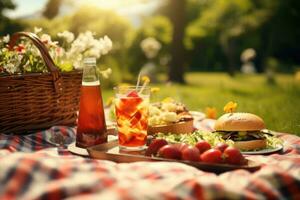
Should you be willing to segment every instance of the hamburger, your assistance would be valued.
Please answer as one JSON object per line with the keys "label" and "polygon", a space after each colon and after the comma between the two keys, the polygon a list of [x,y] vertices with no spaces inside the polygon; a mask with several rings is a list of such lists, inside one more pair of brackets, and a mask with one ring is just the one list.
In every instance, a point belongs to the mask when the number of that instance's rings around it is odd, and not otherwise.
{"label": "hamburger", "polygon": [[216,122],[214,128],[216,132],[220,134],[224,140],[231,140],[234,142],[234,146],[239,149],[243,151],[248,151],[262,149],[266,148],[267,144],[266,133],[262,131],[265,127],[265,123],[261,118],[256,115],[249,113],[228,113],[221,116]]}

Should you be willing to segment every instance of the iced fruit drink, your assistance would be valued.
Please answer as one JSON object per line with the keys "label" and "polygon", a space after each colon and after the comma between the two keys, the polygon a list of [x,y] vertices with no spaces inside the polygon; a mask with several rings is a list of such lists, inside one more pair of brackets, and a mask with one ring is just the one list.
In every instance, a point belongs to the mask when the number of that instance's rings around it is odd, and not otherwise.
{"label": "iced fruit drink", "polygon": [[146,143],[147,136],[149,97],[149,93],[145,90],[149,90],[149,88],[145,88],[142,90],[139,88],[134,87],[132,88],[129,87],[124,89],[117,89],[116,94],[115,110],[117,122],[118,129],[118,133],[119,145],[121,149],[126,150],[139,150],[144,148]]}

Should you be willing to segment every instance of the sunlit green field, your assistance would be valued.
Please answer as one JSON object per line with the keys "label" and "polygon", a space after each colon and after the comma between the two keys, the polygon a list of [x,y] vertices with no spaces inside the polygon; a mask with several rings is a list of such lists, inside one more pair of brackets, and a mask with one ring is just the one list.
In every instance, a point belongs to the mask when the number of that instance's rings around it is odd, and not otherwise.
{"label": "sunlit green field", "polygon": [[[166,97],[172,97],[183,102],[188,106],[190,110],[204,111],[207,106],[216,108],[218,112],[217,115],[219,116],[223,114],[223,106],[229,101],[234,101],[238,103],[238,107],[237,111],[254,113],[262,117],[265,121],[267,127],[272,130],[292,133],[300,135],[300,83],[296,83],[292,75],[276,75],[276,84],[274,85],[267,84],[265,75],[238,75],[234,78],[230,78],[227,74],[221,73],[187,73],[186,75],[187,85],[152,84],[153,87],[159,87],[160,91],[152,96],[152,101],[160,100]],[[104,91],[104,98],[105,100],[114,93],[110,89]]]}

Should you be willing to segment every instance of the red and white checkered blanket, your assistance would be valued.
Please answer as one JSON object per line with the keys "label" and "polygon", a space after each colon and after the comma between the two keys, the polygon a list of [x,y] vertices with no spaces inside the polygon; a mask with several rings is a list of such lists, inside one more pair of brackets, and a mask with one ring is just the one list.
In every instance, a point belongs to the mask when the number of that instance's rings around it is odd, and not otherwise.
{"label": "red and white checkered blanket", "polygon": [[[60,199],[64,198],[73,199],[191,199],[300,199],[300,137],[288,134],[281,134],[281,138],[285,141],[284,151],[279,154],[274,154],[265,156],[259,155],[247,157],[263,164],[262,168],[255,173],[251,173],[244,170],[235,170],[218,175],[202,171],[187,165],[179,163],[159,162],[141,162],[120,164],[104,160],[95,160],[73,155],[63,147],[56,147],[48,141],[47,134],[61,134],[65,137],[73,137],[76,129],[67,127],[54,127],[49,130],[26,136],[12,136],[0,135],[0,199]],[[203,121],[203,128],[209,125],[209,121]]]}

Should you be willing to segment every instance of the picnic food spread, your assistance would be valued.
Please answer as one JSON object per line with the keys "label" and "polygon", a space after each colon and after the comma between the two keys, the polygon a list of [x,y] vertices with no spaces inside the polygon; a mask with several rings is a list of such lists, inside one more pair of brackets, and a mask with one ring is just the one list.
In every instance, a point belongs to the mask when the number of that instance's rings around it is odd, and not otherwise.
{"label": "picnic food spread", "polygon": [[226,140],[227,139],[234,141],[234,146],[242,150],[249,150],[262,149],[266,148],[267,144],[267,140],[265,134],[267,133],[260,131],[265,128],[264,122],[261,118],[256,115],[249,113],[228,113],[221,116],[216,122],[214,128],[218,133],[222,134],[222,138]]}
{"label": "picnic food spread", "polygon": [[[282,152],[268,156],[243,156],[237,149],[230,147],[230,141],[224,140],[220,134],[205,131],[209,124],[209,120],[194,121],[198,131],[186,134],[168,134],[158,133],[146,151],[149,161],[153,158],[162,158],[157,160],[158,162],[135,162],[129,163],[120,156],[126,163],[111,162],[107,156],[99,160],[81,157],[72,154],[64,148],[48,148],[53,146],[46,141],[45,135],[58,133],[75,137],[76,129],[68,127],[53,127],[53,129],[26,136],[10,136],[0,135],[0,159],[1,163],[0,170],[6,175],[13,170],[22,173],[25,178],[20,180],[14,176],[8,179],[4,176],[0,176],[0,185],[2,189],[0,196],[4,198],[37,199],[44,197],[61,198],[82,198],[91,196],[103,199],[144,199],[148,198],[157,199],[167,199],[171,196],[187,199],[196,197],[195,191],[205,199],[236,198],[242,199],[247,198],[257,199],[267,196],[277,199],[284,198],[295,199],[299,197],[299,160],[299,153],[295,145],[300,145],[300,140],[297,136],[284,134],[280,137],[286,141],[286,147]],[[255,160],[262,169],[255,167],[255,172],[251,173],[244,170],[252,168],[244,163],[246,157],[247,162]],[[217,175],[205,171],[213,171],[218,168],[224,171],[224,167],[228,167],[225,174]],[[20,185],[24,185],[26,180],[27,189],[20,193]],[[179,162],[163,162],[171,159]],[[152,187],[151,192],[146,192],[148,187]],[[41,179],[35,178],[41,176],[46,177]],[[60,174],[58,181],[56,174]],[[29,170],[28,166],[35,170]],[[32,152],[25,153],[17,151]],[[192,167],[188,166],[197,163]],[[260,189],[263,185],[265,189]],[[158,139],[163,137],[167,139]],[[241,182],[244,184],[236,184]]]}
{"label": "picnic food spread", "polygon": [[166,133],[170,132],[179,134],[182,133],[188,133],[193,131],[193,118],[191,114],[189,112],[187,108],[183,103],[177,102],[170,98],[165,99],[165,100],[151,104],[149,108],[150,114],[148,121],[149,124],[148,131],[149,134],[154,134],[160,132]]}

